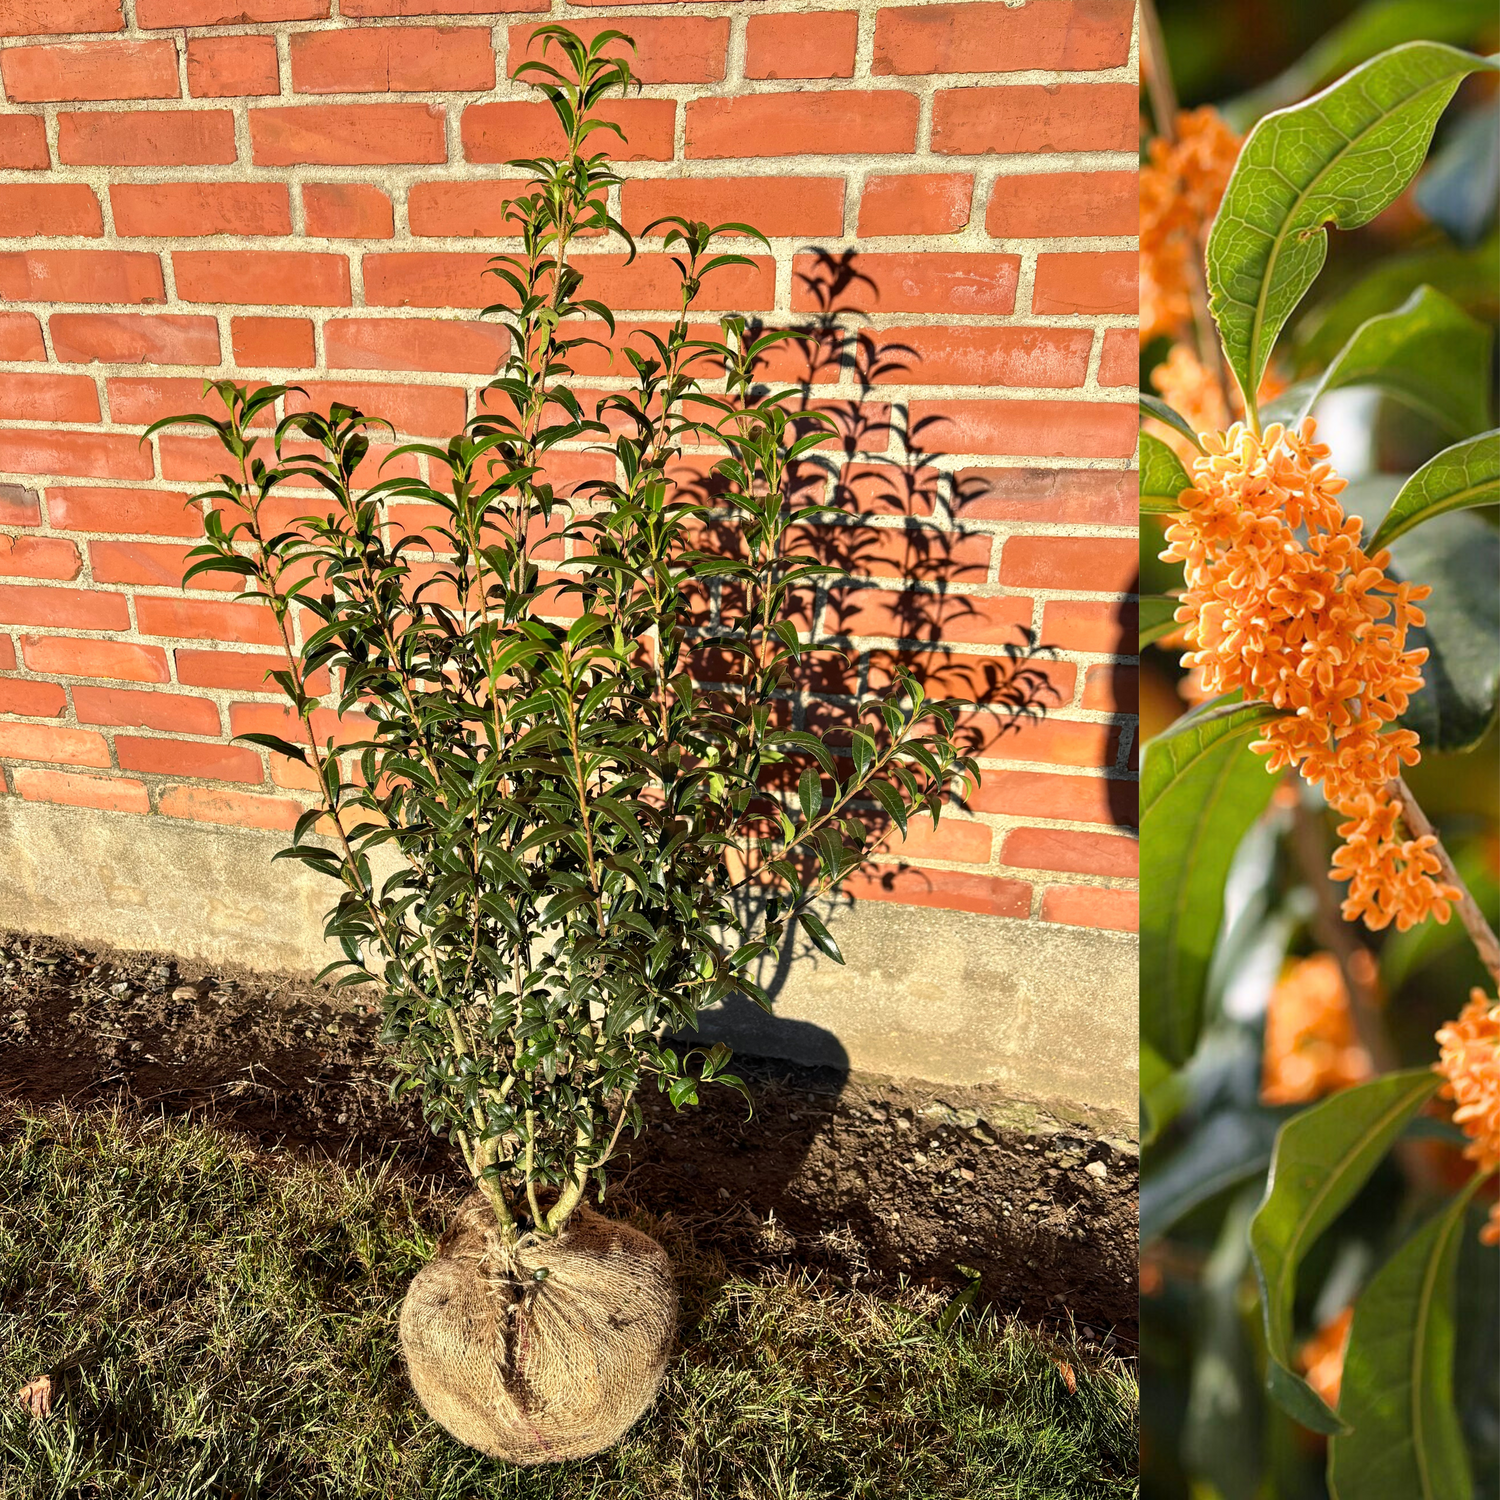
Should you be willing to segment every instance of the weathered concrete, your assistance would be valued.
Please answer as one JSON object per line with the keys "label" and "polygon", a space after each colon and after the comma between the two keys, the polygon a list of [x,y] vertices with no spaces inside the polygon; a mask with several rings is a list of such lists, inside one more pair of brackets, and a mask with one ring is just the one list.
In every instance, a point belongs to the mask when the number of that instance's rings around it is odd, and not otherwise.
{"label": "weathered concrete", "polygon": [[[999,1085],[1019,1099],[1096,1112],[1120,1123],[1134,1117],[1136,1091],[1137,947],[1131,935],[865,901],[828,910],[824,915],[848,961],[842,967],[813,951],[801,953],[779,974],[760,977],[776,996],[774,1017],[741,1000],[704,1016],[704,1033],[764,1055],[946,1083]],[[270,860],[286,836],[2,799],[0,807],[0,928],[295,973],[313,973],[336,954],[322,940],[322,918],[336,887],[296,862]]]}

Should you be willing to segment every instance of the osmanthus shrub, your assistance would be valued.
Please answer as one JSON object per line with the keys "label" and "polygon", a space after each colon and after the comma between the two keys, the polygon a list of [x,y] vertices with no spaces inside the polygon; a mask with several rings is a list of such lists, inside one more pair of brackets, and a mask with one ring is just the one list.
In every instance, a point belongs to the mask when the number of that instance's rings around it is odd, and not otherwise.
{"label": "osmanthus shrub", "polygon": [[[1476,1491],[1461,1409],[1473,1393],[1454,1387],[1461,1332],[1458,1267],[1467,1243],[1500,1241],[1500,1207],[1481,1225],[1500,1159],[1500,948],[1470,884],[1492,905],[1495,882],[1477,839],[1457,866],[1407,780],[1426,751],[1492,758],[1500,657],[1500,558],[1493,507],[1500,494],[1500,432],[1493,427],[1493,326],[1475,316],[1435,255],[1395,276],[1378,264],[1320,315],[1344,332],[1278,342],[1325,264],[1330,228],[1354,231],[1394,205],[1423,167],[1439,117],[1464,80],[1498,64],[1441,42],[1411,41],[1374,55],[1312,98],[1262,117],[1241,142],[1213,111],[1176,114],[1162,55],[1149,58],[1158,130],[1143,175],[1143,238],[1154,393],[1142,396],[1142,532],[1161,552],[1150,563],[1162,592],[1143,597],[1143,639],[1182,648],[1190,710],[1147,742],[1142,784],[1142,1086],[1149,1150],[1142,1208],[1147,1263],[1167,1231],[1215,1227],[1197,1289],[1203,1328],[1184,1397],[1183,1466],[1233,1500],[1285,1483],[1285,1446],[1264,1437],[1287,1419],[1327,1438],[1327,1486],[1341,1500],[1468,1500]],[[1423,450],[1409,471],[1341,477],[1317,424],[1325,397],[1355,387],[1408,416],[1393,450]],[[1453,1021],[1423,1030],[1381,999],[1427,963],[1427,979],[1489,972],[1489,992],[1458,982],[1437,1003]],[[1271,996],[1259,1059],[1234,1006],[1258,971],[1268,979],[1305,943]],[[1262,1323],[1252,1335],[1235,1310],[1253,1267]],[[1276,1409],[1263,1413],[1251,1385],[1257,1372]],[[1325,1330],[1299,1351],[1299,1329]]]}
{"label": "osmanthus shrub", "polygon": [[[725,1047],[684,1045],[702,1009],[736,992],[768,1006],[755,966],[800,931],[836,962],[843,959],[812,905],[863,863],[882,814],[902,828],[919,808],[933,816],[974,768],[954,736],[955,701],[932,701],[909,673],[837,733],[793,728],[795,673],[807,648],[796,623],[824,569],[791,542],[824,508],[792,502],[789,478],[827,436],[822,421],[797,410],[796,392],[757,383],[764,356],[785,336],[728,316],[708,338],[693,307],[706,280],[748,258],[717,247],[726,234],[762,238],[747,225],[658,220],[681,283],[676,319],[624,338],[570,256],[579,234],[628,235],[606,206],[613,183],[599,102],[631,81],[627,62],[604,55],[622,34],[606,30],[586,44],[560,26],[543,26],[544,59],[518,68],[551,101],[568,144],[560,157],[514,162],[531,180],[508,210],[518,248],[493,260],[511,352],[472,420],[445,444],[405,444],[386,460],[423,458],[429,477],[358,481],[380,421],[344,406],[283,416],[262,458],[250,428],[287,390],[220,385],[226,418],[176,418],[212,426],[234,463],[211,492],[208,536],[188,574],[231,572],[275,614],[286,656],[275,678],[301,719],[301,737],[241,736],[307,768],[321,796],[283,852],[343,886],[326,928],[345,954],[325,972],[380,989],[401,1092],[418,1091],[430,1125],[456,1142],[478,1189],[404,1303],[401,1333],[413,1379],[429,1410],[463,1441],[524,1463],[591,1453],[617,1439],[653,1399],[673,1332],[676,1302],[664,1256],[646,1237],[594,1214],[621,1131],[642,1129],[641,1090],[658,1087],[680,1109],[711,1082],[739,1087]],[[631,383],[586,407],[573,382],[580,354],[614,347],[614,369]],[[586,444],[612,458],[613,477],[561,484],[557,455]],[[295,520],[294,488],[319,487],[321,506]],[[330,673],[342,740],[314,684]],[[675,483],[687,466],[712,470],[708,484]]]}

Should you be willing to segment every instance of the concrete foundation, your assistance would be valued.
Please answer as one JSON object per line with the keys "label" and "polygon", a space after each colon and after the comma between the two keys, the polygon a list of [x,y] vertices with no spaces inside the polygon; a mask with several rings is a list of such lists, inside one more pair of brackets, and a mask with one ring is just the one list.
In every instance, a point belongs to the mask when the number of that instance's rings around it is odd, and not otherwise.
{"label": "concrete foundation", "polygon": [[[1137,1105],[1137,949],[1133,935],[874,902],[830,906],[824,917],[848,961],[842,967],[811,949],[759,978],[776,997],[773,1016],[742,1000],[704,1014],[703,1032],[760,1055],[956,1085],[988,1084],[1018,1098],[1095,1116],[1116,1129],[1129,1129]],[[306,975],[338,955],[320,935],[335,886],[295,861],[271,862],[286,835],[2,799],[0,813],[0,927],[134,950],[158,950],[196,959]]]}

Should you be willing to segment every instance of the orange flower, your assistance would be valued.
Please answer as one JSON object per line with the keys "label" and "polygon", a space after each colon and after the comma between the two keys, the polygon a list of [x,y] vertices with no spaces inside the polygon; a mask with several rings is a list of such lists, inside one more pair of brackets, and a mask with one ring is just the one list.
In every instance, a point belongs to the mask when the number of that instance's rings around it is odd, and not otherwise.
{"label": "orange flower", "polygon": [[1143,345],[1161,334],[1176,335],[1191,325],[1193,318],[1188,285],[1189,256],[1201,256],[1203,238],[1219,204],[1239,151],[1240,141],[1211,107],[1178,113],[1175,142],[1157,138],[1150,143],[1147,162],[1140,169],[1140,339]]}
{"label": "orange flower", "polygon": [[[1500,1006],[1476,987],[1458,1019],[1443,1026],[1435,1035],[1441,1050],[1435,1068],[1446,1080],[1438,1094],[1456,1103],[1452,1118],[1471,1139],[1464,1152],[1485,1173],[1500,1167]],[[1500,1202],[1493,1206],[1481,1239],[1488,1244],[1500,1244]]]}
{"label": "orange flower", "polygon": [[1344,1309],[1321,1328],[1303,1346],[1298,1357],[1298,1362],[1310,1385],[1329,1406],[1336,1409],[1340,1394],[1342,1373],[1354,1311],[1351,1306]]}
{"label": "orange flower", "polygon": [[1353,1026],[1348,993],[1336,959],[1330,954],[1318,953],[1300,961],[1286,973],[1273,992],[1268,1009],[1265,1032],[1261,1100],[1268,1105],[1304,1104],[1372,1077],[1374,1071],[1368,1052],[1359,1044]]}
{"label": "orange flower", "polygon": [[[1171,348],[1166,359],[1153,369],[1150,376],[1151,384],[1169,405],[1186,419],[1195,431],[1223,431],[1231,421],[1243,417],[1243,403],[1238,389],[1231,384],[1229,390],[1230,407],[1226,408],[1224,389],[1188,344],[1178,343]],[[1148,423],[1148,430],[1171,446],[1184,463],[1191,463],[1197,451],[1182,433],[1153,420]],[[1268,370],[1261,383],[1257,399],[1262,406],[1285,390],[1285,383]]]}
{"label": "orange flower", "polygon": [[1425,622],[1418,604],[1431,590],[1386,577],[1387,552],[1370,557],[1361,548],[1359,518],[1346,518],[1337,498],[1346,485],[1326,461],[1330,449],[1315,441],[1316,423],[1309,417],[1295,434],[1274,423],[1259,436],[1242,424],[1201,437],[1208,452],[1192,458],[1193,486],[1178,497],[1182,509],[1168,528],[1164,559],[1184,563],[1186,588],[1176,616],[1193,648],[1182,657],[1184,667],[1201,667],[1204,690],[1216,696],[1235,691],[1283,711],[1254,745],[1272,772],[1294,765],[1346,819],[1338,828],[1344,845],[1334,854],[1334,878],[1351,882],[1342,914],[1379,930],[1394,920],[1402,931],[1432,915],[1445,922],[1460,892],[1434,878],[1440,871],[1433,837],[1405,838],[1388,784],[1419,757],[1415,732],[1388,728],[1420,687],[1425,649],[1405,649],[1407,627]]}

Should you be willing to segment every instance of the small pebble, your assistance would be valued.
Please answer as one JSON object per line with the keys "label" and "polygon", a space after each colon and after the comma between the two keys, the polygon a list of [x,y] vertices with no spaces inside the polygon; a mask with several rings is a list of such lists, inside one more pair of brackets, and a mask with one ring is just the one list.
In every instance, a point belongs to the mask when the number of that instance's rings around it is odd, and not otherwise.
{"label": "small pebble", "polygon": [[899,1117],[895,1120],[895,1124],[898,1131],[908,1131],[912,1128],[910,1121],[904,1118]]}
{"label": "small pebble", "polygon": [[120,982],[110,986],[110,992],[118,996],[129,995],[131,987],[128,982]]}
{"label": "small pebble", "polygon": [[1095,1161],[1087,1164],[1085,1170],[1087,1174],[1097,1179],[1102,1180],[1106,1178],[1107,1174],[1107,1167],[1103,1162]]}
{"label": "small pebble", "polygon": [[179,1002],[193,1001],[198,998],[198,991],[195,987],[188,985],[182,985],[172,990],[172,998]]}

